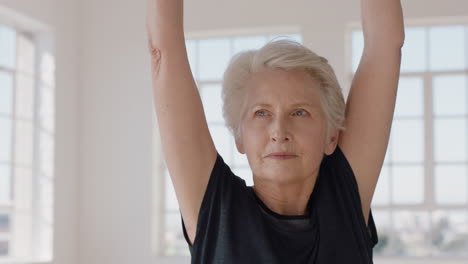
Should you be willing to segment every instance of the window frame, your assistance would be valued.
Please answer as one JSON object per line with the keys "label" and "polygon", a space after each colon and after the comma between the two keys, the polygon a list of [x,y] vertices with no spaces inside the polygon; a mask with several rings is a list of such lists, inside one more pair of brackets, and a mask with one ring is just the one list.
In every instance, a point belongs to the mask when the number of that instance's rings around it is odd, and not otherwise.
{"label": "window frame", "polygon": [[[11,120],[11,160],[0,162],[10,167],[10,189],[11,201],[9,205],[4,204],[0,205],[0,212],[9,215],[9,228],[8,235],[1,235],[2,241],[8,241],[8,256],[0,256],[0,263],[49,262],[53,260],[54,206],[54,187],[55,171],[53,170],[51,175],[46,175],[41,169],[41,161],[44,157],[40,150],[43,133],[51,137],[52,149],[52,159],[48,165],[54,166],[55,162],[56,129],[55,122],[55,111],[56,107],[55,100],[51,102],[53,110],[52,125],[50,129],[45,126],[44,121],[41,117],[41,102],[45,89],[50,89],[54,100],[56,96],[55,81],[55,68],[51,74],[52,79],[50,83],[42,78],[43,74],[41,66],[45,55],[50,55],[53,59],[52,63],[55,67],[55,50],[53,46],[52,31],[47,25],[6,8],[0,6],[0,26],[5,26],[15,31],[15,66],[11,68],[0,66],[0,71],[11,74],[13,83],[12,88],[12,106],[10,114],[0,113],[1,117]],[[28,122],[31,126],[31,164],[27,165],[16,162],[16,139],[18,122]],[[29,237],[31,241],[25,241],[30,247],[30,254],[20,259],[11,255],[14,252],[19,250],[14,248],[18,239],[15,235],[16,215],[19,212],[28,216],[31,225]],[[18,116],[17,109],[18,84],[17,79],[18,75],[24,75],[32,79],[32,116],[28,118]],[[15,194],[18,167],[30,170],[30,176],[31,189],[29,210],[17,209]],[[18,68],[20,37],[27,38],[34,47],[33,62],[33,73],[28,73]],[[44,235],[43,225],[50,225],[50,233],[46,234],[52,236],[49,244],[45,246],[41,244]],[[47,181],[51,184],[45,190],[41,186],[41,181]],[[52,205],[45,204],[43,198],[50,195]],[[48,189],[51,194],[44,194]],[[46,220],[50,217],[50,222]]]}
{"label": "window frame", "polygon": [[[435,199],[436,192],[434,184],[436,164],[450,164],[446,162],[438,162],[434,160],[435,155],[434,150],[435,141],[434,134],[435,129],[434,124],[436,119],[443,120],[447,120],[451,118],[446,116],[436,118],[433,112],[433,81],[435,76],[456,75],[465,75],[468,81],[468,48],[465,46],[465,70],[449,71],[438,71],[430,69],[430,63],[429,59],[430,55],[430,39],[429,28],[440,26],[455,26],[460,25],[464,26],[464,42],[468,44],[468,17],[449,17],[445,18],[415,19],[405,19],[405,28],[423,28],[427,31],[425,35],[426,51],[425,55],[426,61],[426,70],[419,72],[400,72],[400,77],[416,77],[421,78],[423,87],[424,105],[423,116],[419,117],[415,117],[401,118],[395,117],[394,120],[421,120],[424,124],[423,128],[424,138],[424,158],[422,162],[413,163],[423,166],[423,175],[424,185],[423,189],[424,197],[423,204],[409,205],[395,204],[392,200],[392,173],[389,174],[390,185],[389,186],[389,205],[371,205],[372,210],[385,212],[389,214],[390,232],[394,231],[394,226],[393,215],[395,211],[402,211],[423,212],[429,214],[429,224],[433,227],[432,214],[438,210],[446,211],[455,210],[468,210],[468,200],[465,204],[457,205],[438,205]],[[361,21],[353,21],[346,25],[344,62],[346,75],[344,89],[346,99],[348,97],[353,78],[355,73],[353,70],[353,37],[352,35],[354,31],[363,31]],[[468,256],[455,256],[443,257],[439,256],[415,257],[402,257],[389,255],[377,256],[374,252],[374,259],[381,263],[398,263],[404,260],[413,260],[413,263],[461,263],[468,260]],[[383,166],[388,166],[391,170],[392,166],[405,164],[400,162],[385,161]],[[468,167],[468,159],[464,162],[456,162],[457,165],[462,164]],[[389,247],[394,246],[391,238]],[[463,119],[462,114],[455,116]],[[432,229],[429,235],[434,236]],[[468,121],[468,113],[464,117]],[[378,223],[376,223],[378,231]]]}
{"label": "window frame", "polygon": [[[165,237],[166,223],[165,219],[167,215],[174,214],[180,215],[180,210],[171,210],[166,208],[166,191],[165,186],[170,177],[161,152],[160,147],[160,142],[155,113],[153,112],[153,156],[157,156],[161,159],[152,159],[161,161],[157,163],[153,163],[154,176],[155,180],[153,186],[154,190],[159,194],[154,197],[156,201],[156,212],[154,218],[153,224],[158,226],[153,227],[156,238],[153,241],[153,250],[159,258],[170,260],[175,259],[184,259],[191,256],[178,254],[172,255],[165,255],[166,248]],[[248,37],[261,37],[270,38],[273,36],[284,36],[297,35],[303,43],[304,39],[300,26],[284,26],[286,27],[262,28],[236,29],[228,30],[193,31],[185,34],[185,41],[201,41],[209,39],[227,39],[230,43],[230,59],[234,54],[234,47],[233,42],[235,38]],[[222,82],[222,75],[220,79],[212,80],[199,80],[199,52],[197,50],[196,55],[196,61],[198,64],[192,69],[197,88],[202,97],[201,87],[209,85],[217,85],[221,86]],[[211,122],[207,119],[208,127],[225,127],[224,122]],[[232,164],[232,168],[234,172],[238,169],[245,169],[245,166],[241,166]],[[185,253],[189,255],[189,250],[187,245]],[[232,160],[233,158],[227,156],[226,160]],[[182,225],[180,229],[182,233]]]}

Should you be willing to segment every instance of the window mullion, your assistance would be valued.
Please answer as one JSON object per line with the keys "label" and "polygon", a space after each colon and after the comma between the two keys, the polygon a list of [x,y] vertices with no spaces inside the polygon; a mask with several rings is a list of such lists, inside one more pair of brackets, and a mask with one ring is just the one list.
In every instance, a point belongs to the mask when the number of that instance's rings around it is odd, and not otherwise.
{"label": "window mullion", "polygon": [[[466,88],[465,98],[467,103],[465,106],[465,111],[466,111],[464,116],[467,121],[468,121],[468,49],[466,46],[466,43],[468,43],[468,25],[465,25],[464,32],[465,50],[465,90]],[[467,149],[468,152],[468,140],[466,140],[466,144],[465,148]],[[468,160],[467,160],[464,162],[466,167],[467,165],[468,167]],[[466,124],[466,128],[468,131],[468,122]],[[466,205],[468,210],[468,202]],[[465,187],[468,189],[468,186]],[[468,177],[468,175],[465,176]]]}
{"label": "window mullion", "polygon": [[431,208],[435,209],[436,207],[435,203],[434,174],[435,165],[434,162],[434,132],[433,107],[432,85],[433,73],[425,73],[424,76],[424,107],[425,147],[425,172],[426,178],[425,184],[426,202]]}
{"label": "window mullion", "polygon": [[16,126],[17,120],[16,113],[17,79],[17,68],[18,48],[18,35],[16,30],[15,33],[15,44],[16,48],[15,65],[11,71],[13,83],[12,96],[12,107],[11,122],[12,126],[11,141],[11,146],[10,151],[11,157],[10,162],[11,160],[10,175],[11,179],[10,184],[10,222],[10,238],[8,246],[8,255],[6,256],[11,256],[12,252],[17,249],[14,249],[15,243],[15,231],[17,222],[16,219],[16,215],[15,190],[14,185],[15,187],[16,169],[16,150]]}
{"label": "window mullion", "polygon": [[[31,200],[32,206],[31,215],[32,219],[39,219],[39,198],[40,200],[39,191],[39,169],[40,167],[38,163],[39,161],[40,127],[39,117],[40,109],[39,110],[40,103],[41,89],[39,89],[41,81],[40,78],[40,55],[41,53],[40,46],[36,38],[33,42],[36,47],[34,57],[34,82],[33,86],[34,92],[33,107],[34,111],[33,118],[33,163],[32,161],[33,170],[31,175],[32,179],[32,202]],[[31,238],[32,252],[31,250],[32,257],[35,257],[37,252],[35,250],[36,246],[39,241],[38,236],[39,233],[38,228],[39,228],[38,221],[32,220],[32,231]]]}
{"label": "window mullion", "polygon": [[[425,142],[425,163],[424,161],[425,169],[425,192],[426,194],[425,201],[431,209],[429,211],[429,222],[431,230],[429,233],[430,241],[433,241],[434,235],[433,230],[434,224],[432,215],[435,208],[436,208],[435,201],[434,171],[434,131],[433,108],[433,87],[432,82],[434,74],[430,70],[430,40],[429,31],[426,27],[425,31],[426,51],[426,72],[423,76],[424,98],[424,128],[425,134],[424,138]],[[434,256],[434,251],[431,247],[430,256]]]}
{"label": "window mullion", "polygon": [[[434,171],[435,167],[434,158],[434,131],[433,108],[433,74],[429,72],[424,75],[424,95],[425,105],[424,109],[425,129],[425,165],[425,191],[427,194],[426,199],[426,203],[428,203],[430,208],[429,213],[429,222],[431,229],[429,233],[430,241],[433,241],[434,237],[434,228],[433,213],[436,208],[435,196]],[[432,247],[430,251],[430,256],[434,256],[434,251]]]}

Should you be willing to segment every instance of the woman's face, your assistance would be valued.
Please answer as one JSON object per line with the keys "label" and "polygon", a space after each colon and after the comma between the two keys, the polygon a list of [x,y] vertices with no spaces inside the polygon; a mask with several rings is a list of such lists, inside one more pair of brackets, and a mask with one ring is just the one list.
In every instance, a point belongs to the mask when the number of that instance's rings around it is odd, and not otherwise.
{"label": "woman's face", "polygon": [[[315,81],[303,70],[286,71],[281,69],[266,69],[252,75],[247,84],[247,91],[241,130],[241,140],[235,142],[240,153],[246,154],[255,179],[270,180],[280,183],[297,183],[317,173],[324,154],[330,155],[336,146],[334,142],[325,144],[326,128],[326,120],[320,106],[319,91],[319,84]],[[291,152],[298,156],[290,159],[279,160],[267,156],[274,152]]]}

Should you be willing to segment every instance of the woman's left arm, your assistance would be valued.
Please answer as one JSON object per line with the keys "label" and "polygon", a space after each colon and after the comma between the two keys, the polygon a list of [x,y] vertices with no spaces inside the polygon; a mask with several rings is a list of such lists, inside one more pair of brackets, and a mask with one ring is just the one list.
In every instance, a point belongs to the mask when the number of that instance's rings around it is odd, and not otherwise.
{"label": "woman's left arm", "polygon": [[393,117],[400,71],[401,51],[404,41],[404,27],[402,9],[400,0],[361,0],[361,9],[364,38],[364,49],[359,66],[354,76],[346,104],[346,117],[345,122],[346,130],[341,132],[338,143],[349,162],[355,175],[359,190],[364,218],[367,224],[373,195],[376,187],[387,149]]}

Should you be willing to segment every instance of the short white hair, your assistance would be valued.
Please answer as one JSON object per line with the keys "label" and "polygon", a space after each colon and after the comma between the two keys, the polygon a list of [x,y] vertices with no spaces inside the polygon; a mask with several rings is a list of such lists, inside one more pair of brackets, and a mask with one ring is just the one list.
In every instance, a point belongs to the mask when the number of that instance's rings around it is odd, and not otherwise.
{"label": "short white hair", "polygon": [[260,49],[256,50],[249,50],[238,53],[233,56],[224,74],[222,86],[223,114],[228,129],[236,139],[241,139],[241,133],[240,129],[245,110],[244,106],[246,95],[246,82],[252,74],[263,69],[305,70],[314,80],[318,81],[320,85],[319,89],[321,108],[327,120],[327,141],[335,129],[345,130],[344,124],[345,114],[345,103],[341,88],[338,82],[334,71],[326,58],[320,56],[296,41],[285,39],[280,40],[272,40]]}

